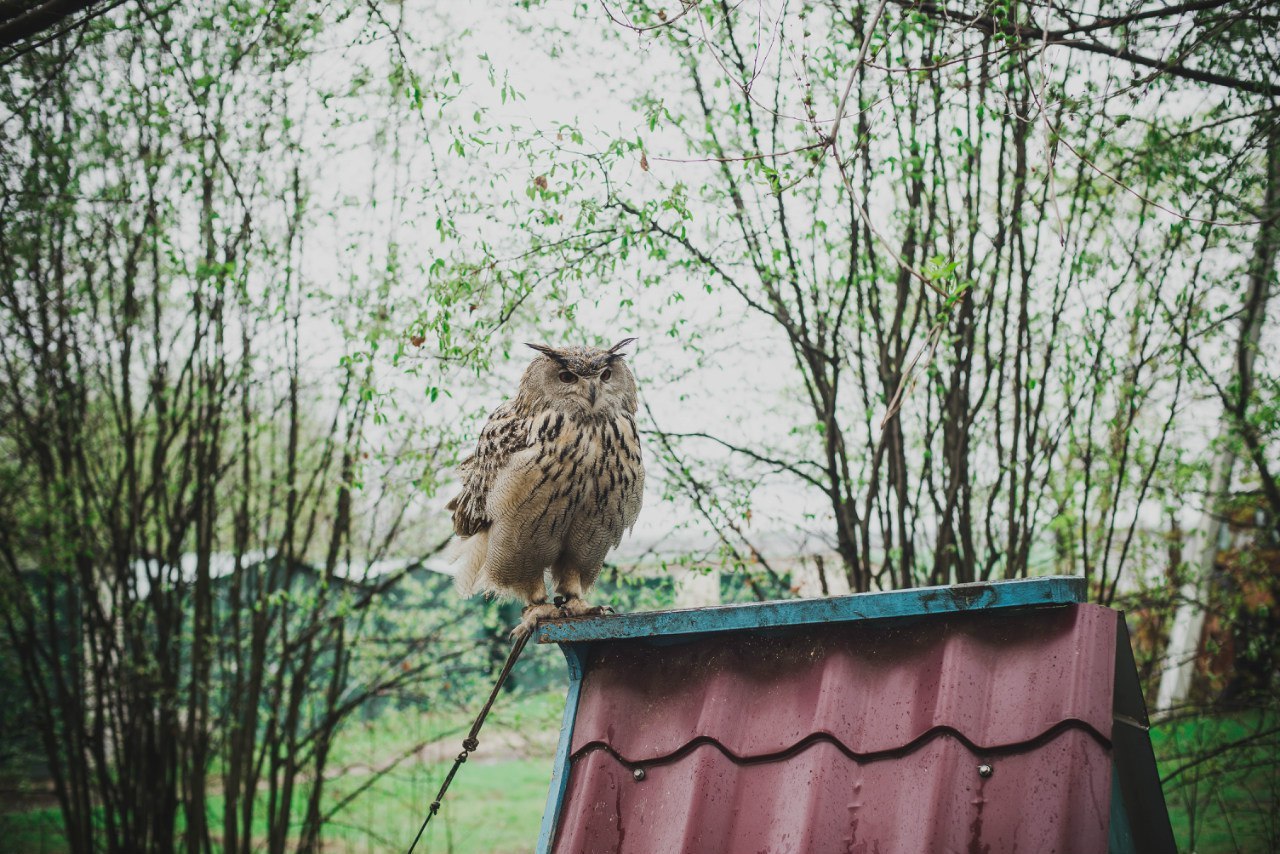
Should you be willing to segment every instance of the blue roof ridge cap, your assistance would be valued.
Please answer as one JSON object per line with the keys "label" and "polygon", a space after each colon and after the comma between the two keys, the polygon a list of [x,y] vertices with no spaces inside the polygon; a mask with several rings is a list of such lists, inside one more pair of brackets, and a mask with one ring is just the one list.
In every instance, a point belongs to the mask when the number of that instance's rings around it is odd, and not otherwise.
{"label": "blue roof ridge cap", "polygon": [[1085,579],[1080,576],[1051,576],[1035,578],[918,588],[811,599],[782,600],[624,614],[555,619],[540,623],[537,637],[538,643],[572,643],[603,640],[708,634],[720,632],[969,612],[1078,604],[1085,601]]}

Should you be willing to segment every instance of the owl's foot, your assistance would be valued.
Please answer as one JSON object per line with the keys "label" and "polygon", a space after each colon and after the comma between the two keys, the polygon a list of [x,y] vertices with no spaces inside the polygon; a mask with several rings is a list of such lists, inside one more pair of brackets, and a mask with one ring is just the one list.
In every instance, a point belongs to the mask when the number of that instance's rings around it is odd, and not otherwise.
{"label": "owl's foot", "polygon": [[510,635],[512,639],[518,639],[533,632],[540,620],[561,616],[561,610],[555,605],[543,601],[529,604],[523,609],[521,622],[512,629]]}
{"label": "owl's foot", "polygon": [[555,600],[561,614],[567,617],[590,616],[602,615],[616,613],[611,606],[592,606],[579,597],[573,594],[562,596],[557,596]]}

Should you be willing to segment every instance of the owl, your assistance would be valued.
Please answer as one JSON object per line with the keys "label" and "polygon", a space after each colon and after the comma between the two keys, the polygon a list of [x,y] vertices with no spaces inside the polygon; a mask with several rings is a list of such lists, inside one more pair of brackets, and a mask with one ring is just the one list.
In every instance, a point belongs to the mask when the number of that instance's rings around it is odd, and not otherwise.
{"label": "owl", "polygon": [[[521,621],[511,633],[516,638],[529,633],[542,618],[603,613],[608,609],[590,606],[583,598],[598,576],[607,552],[619,544],[624,532],[632,528],[640,511],[645,475],[636,423],[637,387],[621,349],[636,339],[628,338],[606,350],[576,346],[557,348],[528,343],[538,354],[525,370],[515,398],[495,409],[480,433],[477,450],[460,465],[461,493],[449,502],[455,533],[456,588],[463,597],[479,592],[518,598],[526,604]],[[549,603],[544,573],[550,569],[556,604]]]}

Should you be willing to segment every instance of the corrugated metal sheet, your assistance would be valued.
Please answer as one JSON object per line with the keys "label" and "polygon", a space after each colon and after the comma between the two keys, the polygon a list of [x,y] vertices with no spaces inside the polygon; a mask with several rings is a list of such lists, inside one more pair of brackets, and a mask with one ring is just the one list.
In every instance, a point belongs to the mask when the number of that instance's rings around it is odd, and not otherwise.
{"label": "corrugated metal sheet", "polygon": [[[1106,749],[1087,732],[1068,728],[1029,752],[982,758],[949,734],[932,739],[899,757],[864,763],[851,758],[832,742],[816,741],[784,760],[742,764],[703,742],[676,761],[647,768],[643,781],[635,781],[631,770],[602,748],[577,758],[570,782],[569,800],[556,850],[578,852],[868,852],[1045,852],[1106,852],[1110,765]],[[983,779],[976,770],[984,759],[991,762],[992,776]]]}
{"label": "corrugated metal sheet", "polygon": [[990,852],[1106,852],[1112,777],[1111,734],[1118,615],[1103,607],[1080,605],[1022,612],[956,614],[910,624],[852,623],[806,627],[775,635],[739,632],[659,649],[638,641],[596,643],[588,659],[571,744],[569,785],[553,848],[559,852]]}

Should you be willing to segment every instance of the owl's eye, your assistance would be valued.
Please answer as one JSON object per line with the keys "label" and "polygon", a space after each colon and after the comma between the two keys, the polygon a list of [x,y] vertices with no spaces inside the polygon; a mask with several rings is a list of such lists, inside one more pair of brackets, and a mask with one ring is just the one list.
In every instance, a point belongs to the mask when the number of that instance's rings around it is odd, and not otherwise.
{"label": "owl's eye", "polygon": [[612,373],[611,369],[605,369],[601,375],[601,379],[606,382],[610,380]]}
{"label": "owl's eye", "polygon": [[576,375],[569,371],[561,371],[558,376],[561,381],[565,383],[574,383],[578,378]]}

